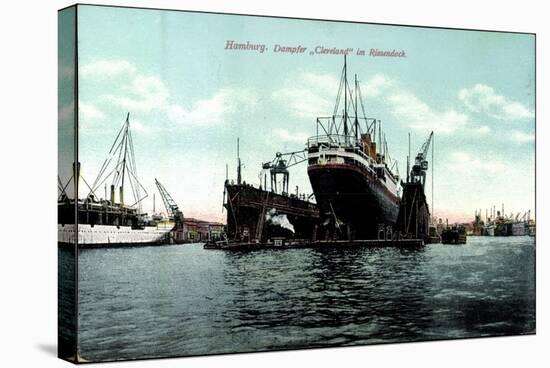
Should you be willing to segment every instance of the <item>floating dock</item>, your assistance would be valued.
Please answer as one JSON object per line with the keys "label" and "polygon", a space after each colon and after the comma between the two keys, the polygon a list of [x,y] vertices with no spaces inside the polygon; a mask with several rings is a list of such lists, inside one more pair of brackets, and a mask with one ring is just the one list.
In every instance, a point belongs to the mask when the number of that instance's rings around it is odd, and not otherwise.
{"label": "floating dock", "polygon": [[390,247],[413,248],[421,247],[425,245],[424,240],[420,239],[379,240],[319,240],[315,241],[303,240],[285,240],[281,239],[270,242],[224,242],[206,243],[203,249],[238,251],[242,251],[268,249],[286,249],[309,248],[330,248],[359,247]]}

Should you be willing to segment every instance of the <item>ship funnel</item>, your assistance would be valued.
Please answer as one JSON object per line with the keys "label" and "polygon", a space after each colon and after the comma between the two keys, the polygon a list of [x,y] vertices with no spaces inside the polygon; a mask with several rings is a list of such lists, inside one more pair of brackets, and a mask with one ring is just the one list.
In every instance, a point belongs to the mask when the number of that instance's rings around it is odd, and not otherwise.
{"label": "ship funnel", "polygon": [[124,207],[124,203],[123,188],[124,187],[120,186],[120,194],[119,192],[120,199],[120,203],[121,207]]}
{"label": "ship funnel", "polygon": [[110,190],[110,198],[111,204],[114,204],[115,200],[115,186],[113,185],[111,185]]}

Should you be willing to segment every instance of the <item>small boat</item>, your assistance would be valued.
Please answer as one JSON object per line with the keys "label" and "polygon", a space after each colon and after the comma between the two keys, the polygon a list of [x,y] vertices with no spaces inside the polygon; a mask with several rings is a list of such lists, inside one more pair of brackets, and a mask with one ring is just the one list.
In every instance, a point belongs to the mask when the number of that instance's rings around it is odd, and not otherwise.
{"label": "small boat", "polygon": [[441,236],[441,242],[444,244],[465,244],[467,240],[466,230],[464,226],[460,225],[452,225],[443,230]]}

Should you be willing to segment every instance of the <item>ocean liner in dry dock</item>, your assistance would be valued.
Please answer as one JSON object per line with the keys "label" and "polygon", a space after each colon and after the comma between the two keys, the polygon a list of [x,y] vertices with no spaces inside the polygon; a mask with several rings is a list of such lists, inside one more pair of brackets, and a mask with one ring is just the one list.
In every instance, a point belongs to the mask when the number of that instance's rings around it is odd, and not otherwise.
{"label": "ocean liner in dry dock", "polygon": [[319,236],[328,239],[371,239],[376,237],[379,229],[383,227],[394,226],[397,220],[401,194],[400,179],[392,170],[396,169],[396,161],[392,161],[388,154],[387,144],[379,120],[366,117],[364,106],[356,75],[353,87],[348,84],[346,60],[343,68],[334,110],[332,116],[316,118],[317,134],[308,139],[308,174],[319,209],[321,218],[321,226]]}
{"label": "ocean liner in dry dock", "polygon": [[[69,182],[64,185],[59,181],[58,216],[58,243],[62,245],[74,245],[76,241],[79,246],[89,247],[133,245],[160,243],[166,240],[175,223],[171,220],[164,219],[152,219],[142,212],[141,203],[147,196],[145,189],[138,180],[136,166],[133,143],[128,115],[109,151],[109,156],[104,162],[94,182],[90,185],[80,174],[80,163],[73,165],[73,174]],[[66,189],[71,184],[76,188],[73,192],[81,192],[89,191],[85,198],[76,200],[68,195]],[[105,198],[99,198],[96,192],[105,186]],[[111,182],[110,195],[107,200],[107,181]],[[125,189],[131,190],[131,196],[125,197]],[[118,188],[118,202],[114,196]],[[131,198],[129,205],[126,200]]]}

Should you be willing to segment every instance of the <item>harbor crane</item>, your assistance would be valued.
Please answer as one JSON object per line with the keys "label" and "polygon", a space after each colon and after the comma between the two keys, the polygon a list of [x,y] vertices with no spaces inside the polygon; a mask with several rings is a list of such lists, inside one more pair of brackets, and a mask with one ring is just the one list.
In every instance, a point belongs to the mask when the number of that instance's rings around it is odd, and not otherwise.
{"label": "harbor crane", "polygon": [[433,130],[427,140],[423,144],[420,151],[416,156],[415,161],[410,174],[411,178],[411,182],[416,183],[421,183],[423,188],[425,184],[426,175],[426,171],[428,170],[428,165],[427,156],[428,152],[433,136]]}
{"label": "harbor crane", "polygon": [[169,218],[173,220],[177,223],[183,221],[183,212],[179,208],[179,207],[165,188],[156,178],[155,183],[158,189],[161,196]]}
{"label": "harbor crane", "polygon": [[272,191],[277,192],[277,179],[279,175],[283,175],[282,190],[283,195],[288,193],[289,177],[289,173],[288,168],[289,168],[307,160],[307,149],[303,149],[303,150],[285,153],[277,152],[273,160],[262,164],[262,169],[270,171],[271,183],[271,187]]}

